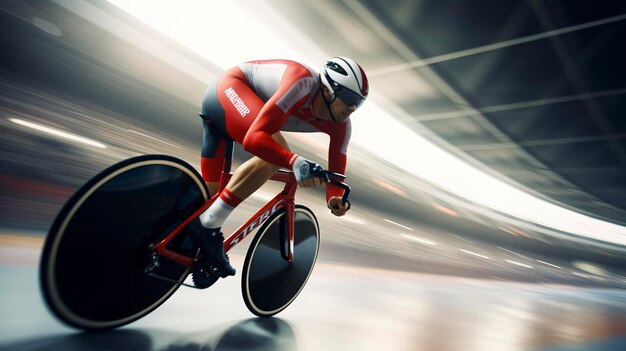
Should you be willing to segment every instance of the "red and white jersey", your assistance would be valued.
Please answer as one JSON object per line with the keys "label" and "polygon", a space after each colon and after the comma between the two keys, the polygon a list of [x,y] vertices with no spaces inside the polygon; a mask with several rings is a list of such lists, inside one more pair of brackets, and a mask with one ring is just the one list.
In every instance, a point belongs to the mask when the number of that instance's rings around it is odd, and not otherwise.
{"label": "red and white jersey", "polygon": [[[318,73],[306,65],[294,61],[284,60],[263,60],[244,63],[238,66],[243,73],[249,86],[253,91],[264,103],[260,111],[245,133],[243,144],[247,150],[267,161],[290,169],[297,155],[283,148],[270,137],[278,131],[309,132],[321,132],[329,135],[328,170],[345,174],[347,149],[351,134],[351,123],[349,119],[342,123],[318,119],[313,109],[313,100],[320,88],[320,81]],[[331,196],[339,196],[343,193],[339,188],[332,186],[327,186],[327,199]],[[242,96],[243,101],[247,100]]]}

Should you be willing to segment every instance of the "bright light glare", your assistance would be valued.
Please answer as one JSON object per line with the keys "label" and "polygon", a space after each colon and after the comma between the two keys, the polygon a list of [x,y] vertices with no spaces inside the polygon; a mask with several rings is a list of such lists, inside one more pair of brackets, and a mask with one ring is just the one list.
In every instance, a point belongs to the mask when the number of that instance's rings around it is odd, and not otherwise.
{"label": "bright light glare", "polygon": [[[626,245],[626,227],[595,219],[549,203],[521,191],[471,166],[428,141],[404,126],[376,105],[368,102],[358,111],[359,123],[355,123],[352,140],[371,152],[416,175],[461,196],[483,205],[526,220],[563,231],[605,241]],[[381,133],[383,127],[385,132]]]}
{"label": "bright light glare", "polygon": [[[430,182],[477,203],[514,216],[555,229],[603,241],[626,245],[626,227],[598,220],[557,206],[525,193],[479,170],[441,149],[404,126],[370,99],[358,112],[353,125],[352,141],[376,155]],[[282,40],[232,1],[183,0],[177,1],[155,0],[108,0],[112,3],[184,45],[222,68],[230,67],[244,61],[266,58],[290,58],[315,66],[306,58],[302,57]],[[374,86],[371,95],[376,96],[376,90]],[[283,31],[292,29],[278,28]]]}
{"label": "bright light glare", "polygon": [[230,68],[241,62],[262,59],[293,59],[302,62],[307,62],[304,58],[288,46],[273,33],[261,24],[252,16],[242,9],[233,1],[187,0],[108,0],[113,4],[127,12],[199,54],[223,69]]}
{"label": "bright light glare", "polygon": [[60,138],[93,146],[100,148],[107,148],[107,146],[99,142],[90,139],[66,132],[55,129],[42,125],[15,118],[9,118],[10,122],[26,127],[55,136]]}

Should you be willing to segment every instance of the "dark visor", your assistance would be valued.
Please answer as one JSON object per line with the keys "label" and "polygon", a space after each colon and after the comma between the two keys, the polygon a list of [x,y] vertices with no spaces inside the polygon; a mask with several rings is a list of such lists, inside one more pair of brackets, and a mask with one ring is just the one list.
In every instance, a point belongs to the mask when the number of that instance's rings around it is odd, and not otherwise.
{"label": "dark visor", "polygon": [[365,99],[361,96],[354,92],[342,86],[338,86],[335,90],[335,93],[338,98],[342,100],[342,102],[349,106],[355,105],[356,108],[359,108],[363,103]]}

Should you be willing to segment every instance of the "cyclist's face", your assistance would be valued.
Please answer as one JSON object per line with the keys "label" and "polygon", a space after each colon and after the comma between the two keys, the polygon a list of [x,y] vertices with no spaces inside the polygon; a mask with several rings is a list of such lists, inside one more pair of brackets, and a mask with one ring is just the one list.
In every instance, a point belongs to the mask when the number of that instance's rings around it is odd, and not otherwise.
{"label": "cyclist's face", "polygon": [[331,105],[331,109],[337,121],[337,122],[341,123],[345,122],[356,109],[356,105],[348,105],[339,98],[336,98]]}

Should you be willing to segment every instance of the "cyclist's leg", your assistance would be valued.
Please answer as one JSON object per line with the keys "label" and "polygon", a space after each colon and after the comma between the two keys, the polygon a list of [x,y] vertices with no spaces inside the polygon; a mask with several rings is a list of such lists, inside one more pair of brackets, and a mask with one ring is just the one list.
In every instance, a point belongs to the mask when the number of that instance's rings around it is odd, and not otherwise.
{"label": "cyclist's leg", "polygon": [[[233,141],[222,134],[213,122],[203,120],[204,131],[202,155],[201,161],[202,175],[207,185],[212,196],[218,191],[220,178],[222,170],[229,170],[232,157]],[[189,234],[196,242],[200,246],[203,256],[203,260],[206,267],[211,267],[212,272],[218,276],[224,277],[235,274],[235,270],[230,264],[228,258],[225,254],[223,246],[223,234],[218,230],[209,231],[202,221],[204,213],[190,223],[187,228]],[[209,207],[215,209],[215,203],[222,203],[221,196]]]}
{"label": "cyclist's leg", "polygon": [[[225,188],[240,199],[244,200],[256,191],[272,177],[276,173],[279,168],[279,166],[269,163],[256,156],[247,161],[239,167]],[[278,132],[272,135],[272,138],[284,148],[290,150],[288,143],[286,141],[280,132]]]}
{"label": "cyclist's leg", "polygon": [[226,128],[226,112],[223,107],[218,96],[217,90],[220,79],[211,84],[206,91],[202,104],[202,110],[201,114],[203,121],[203,144],[201,158],[201,165],[202,175],[209,189],[211,196],[215,194],[218,190],[221,172],[224,170],[230,172],[230,163],[232,159],[233,147],[233,140],[228,134]]}
{"label": "cyclist's leg", "polygon": [[207,184],[211,197],[218,191],[220,177],[226,160],[230,161],[232,157],[233,142],[222,135],[215,125],[207,120],[202,121],[204,130],[203,137],[203,144],[201,156],[201,170],[202,176]]}
{"label": "cyclist's leg", "polygon": [[[263,160],[255,156],[242,164],[234,173],[231,179],[222,192],[219,197],[200,217],[203,226],[212,229],[219,230],[228,217],[237,206],[244,200],[256,191],[272,177],[277,171],[279,167]],[[286,149],[290,149],[288,144],[279,131],[271,136],[277,142]]]}
{"label": "cyclist's leg", "polygon": [[[223,134],[241,143],[247,131],[264,104],[264,103],[247,84],[242,72],[235,70],[229,70],[218,81],[209,88],[203,102],[203,115],[210,116],[211,120]],[[191,235],[199,244],[203,253],[203,261],[210,266],[213,272],[222,277],[235,274],[235,270],[230,264],[223,247],[223,235],[221,231],[221,226],[230,213],[242,200],[225,188],[219,196],[203,214],[189,225]]]}

